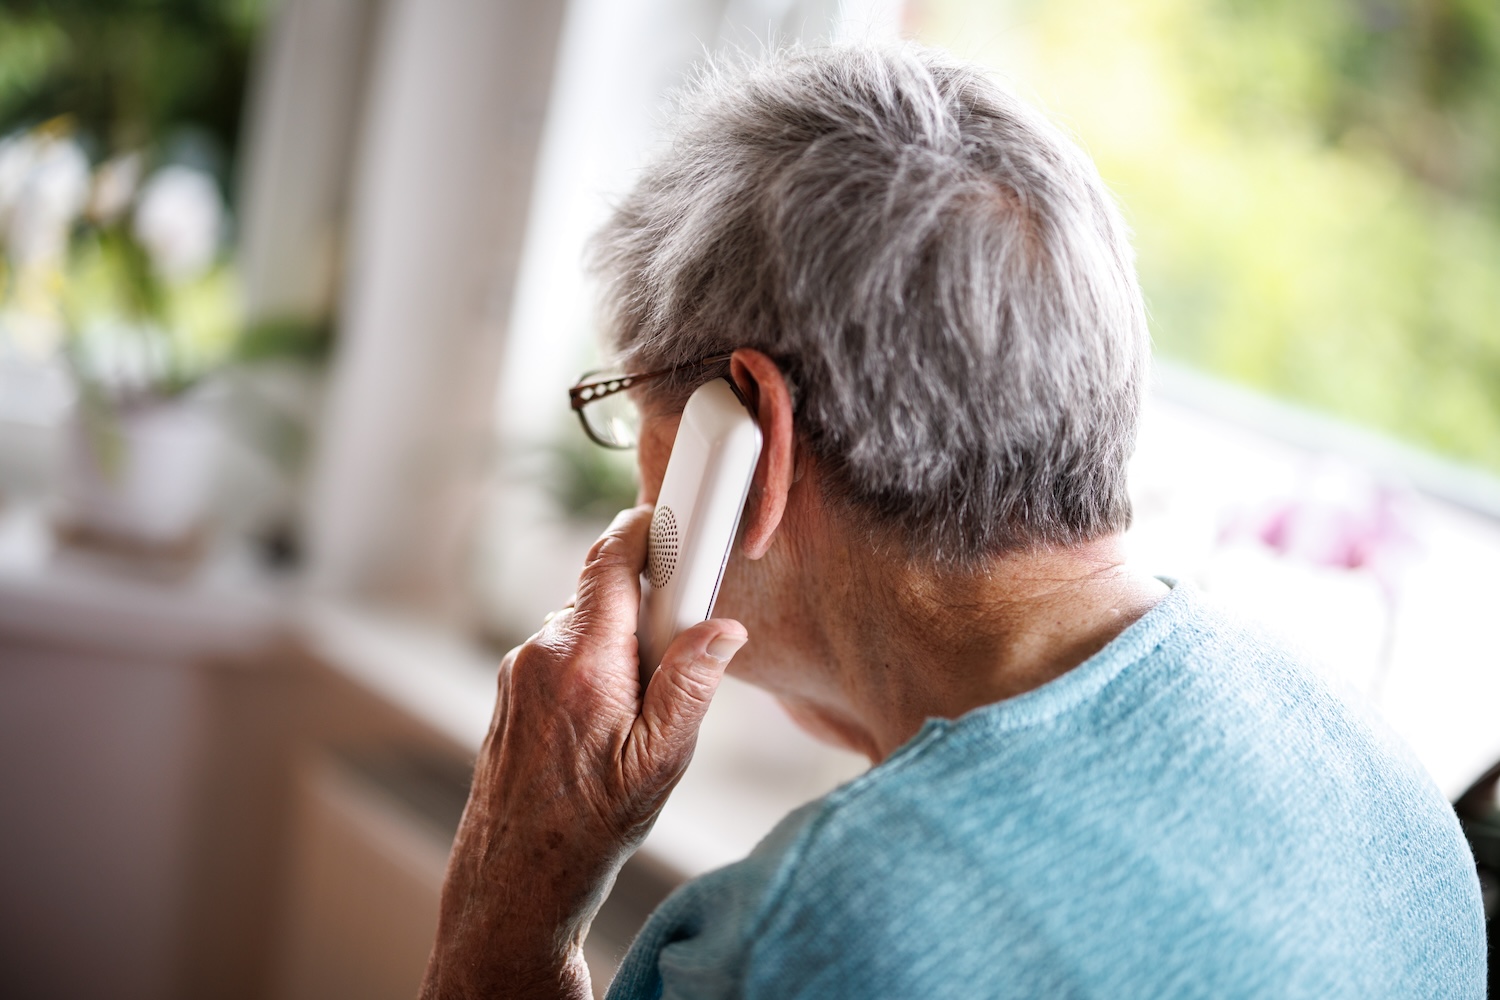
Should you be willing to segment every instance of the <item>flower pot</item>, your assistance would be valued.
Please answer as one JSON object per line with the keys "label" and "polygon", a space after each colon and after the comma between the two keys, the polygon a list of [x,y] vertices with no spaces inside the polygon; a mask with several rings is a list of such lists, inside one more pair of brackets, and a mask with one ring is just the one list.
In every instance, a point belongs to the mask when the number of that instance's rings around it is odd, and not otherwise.
{"label": "flower pot", "polygon": [[184,398],[140,400],[99,414],[79,405],[71,422],[60,486],[60,525],[71,535],[149,549],[177,549],[191,542],[205,523],[211,499],[217,429],[211,415],[199,400]]}

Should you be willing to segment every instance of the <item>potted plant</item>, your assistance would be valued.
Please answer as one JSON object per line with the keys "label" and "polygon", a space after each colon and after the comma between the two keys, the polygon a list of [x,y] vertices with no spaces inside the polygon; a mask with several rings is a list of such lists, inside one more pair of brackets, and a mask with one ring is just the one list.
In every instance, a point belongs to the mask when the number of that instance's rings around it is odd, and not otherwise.
{"label": "potted plant", "polygon": [[59,485],[58,525],[70,537],[165,552],[190,548],[206,518],[211,495],[216,428],[202,391],[208,377],[231,360],[236,338],[232,276],[220,256],[226,214],[216,181],[205,171],[183,164],[166,164],[147,174],[141,154],[117,155],[93,168],[64,120],[56,120],[0,142],[0,246],[4,257],[0,317],[11,337],[53,342],[72,374],[77,393]]}

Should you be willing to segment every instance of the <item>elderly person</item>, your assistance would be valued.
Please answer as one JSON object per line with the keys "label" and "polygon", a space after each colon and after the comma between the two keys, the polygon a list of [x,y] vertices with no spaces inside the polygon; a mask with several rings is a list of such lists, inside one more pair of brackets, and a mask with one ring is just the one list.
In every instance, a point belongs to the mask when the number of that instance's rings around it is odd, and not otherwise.
{"label": "elderly person", "polygon": [[[426,997],[586,997],[591,990],[580,944],[621,863],[641,841],[690,758],[697,729],[724,669],[768,690],[809,733],[869,756],[870,772],[787,817],[746,860],[681,887],[646,924],[611,986],[610,997],[1482,997],[1485,947],[1476,872],[1452,811],[1417,763],[1380,723],[1340,699],[1304,664],[1191,591],[1127,566],[1119,540],[1131,517],[1126,482],[1149,344],[1126,228],[1090,162],[1059,131],[975,70],[917,48],[799,52],[699,86],[668,154],[646,173],[597,242],[616,349],[626,371],[665,374],[635,383],[642,506],[621,515],[588,556],[574,603],[504,660],[494,721],[452,855]],[[763,431],[764,445],[714,618],[681,633],[644,691],[637,678],[636,622],[649,516],[687,393],[720,376],[733,380]]]}

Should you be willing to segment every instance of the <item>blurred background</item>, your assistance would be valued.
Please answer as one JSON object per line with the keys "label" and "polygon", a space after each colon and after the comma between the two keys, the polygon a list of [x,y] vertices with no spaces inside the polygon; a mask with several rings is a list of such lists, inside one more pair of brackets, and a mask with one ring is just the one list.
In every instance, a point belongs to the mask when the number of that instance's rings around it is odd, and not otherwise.
{"label": "blurred background", "polygon": [[[1133,551],[1152,571],[1190,581],[1282,633],[1385,714],[1453,799],[1500,758],[1500,654],[1490,636],[1500,562],[1500,7],[1487,0],[112,0],[0,3],[0,796],[0,995],[19,997],[411,997],[430,944],[443,865],[493,698],[494,663],[570,594],[583,551],[634,491],[631,464],[587,443],[566,405],[565,388],[599,359],[581,248],[656,147],[671,93],[708,57],[784,44],[912,38],[984,63],[1079,137],[1133,225],[1158,358],[1133,479]],[[600,988],[645,912],[679,881],[742,855],[787,810],[859,772],[862,762],[810,743],[757,691],[730,682],[713,707],[695,765],[598,920],[588,950]],[[1485,824],[1483,796],[1467,799],[1471,832]]]}

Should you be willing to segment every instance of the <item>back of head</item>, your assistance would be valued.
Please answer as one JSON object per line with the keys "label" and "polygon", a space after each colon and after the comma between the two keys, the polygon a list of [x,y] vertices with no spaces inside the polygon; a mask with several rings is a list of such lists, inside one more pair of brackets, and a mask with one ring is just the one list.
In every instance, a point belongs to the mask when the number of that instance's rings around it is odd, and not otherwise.
{"label": "back of head", "polygon": [[908,47],[796,50],[736,72],[707,75],[685,101],[670,150],[647,171],[595,242],[595,258],[620,359],[636,371],[658,369],[741,347],[756,347],[778,360],[797,393],[797,431],[820,465],[828,501],[917,560],[961,568],[1013,549],[1078,542],[1124,530],[1131,518],[1124,471],[1132,448],[1149,339],[1125,226],[1091,163],[1065,135],[980,71],[925,49]]}

